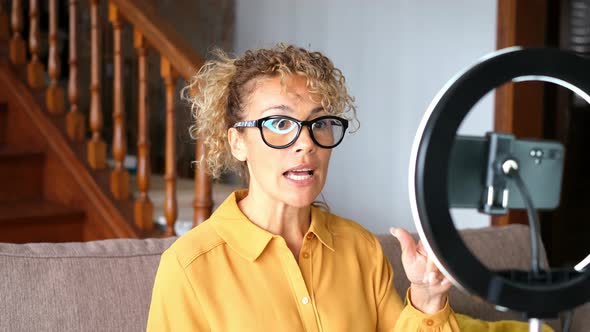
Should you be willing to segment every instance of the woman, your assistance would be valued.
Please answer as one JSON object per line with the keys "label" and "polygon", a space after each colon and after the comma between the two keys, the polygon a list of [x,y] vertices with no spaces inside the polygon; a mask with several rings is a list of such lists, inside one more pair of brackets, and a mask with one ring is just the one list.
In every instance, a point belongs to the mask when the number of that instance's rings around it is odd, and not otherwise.
{"label": "woman", "polygon": [[[234,191],[207,221],[178,239],[162,256],[154,287],[148,323],[149,331],[402,331],[459,331],[466,317],[454,314],[448,304],[447,293],[450,285],[407,232],[401,228],[392,232],[402,243],[402,260],[411,285],[404,304],[393,287],[393,271],[375,236],[352,221],[333,215],[314,202],[324,187],[332,148],[340,144],[347,129],[356,123],[356,111],[341,72],[323,54],[289,46],[279,45],[272,48],[249,51],[235,60],[218,51],[216,59],[205,64],[187,89],[196,121],[192,132],[203,137],[207,150],[203,164],[214,178],[227,170],[235,170],[248,180],[248,190]],[[471,331],[486,329],[487,323],[471,320]]]}

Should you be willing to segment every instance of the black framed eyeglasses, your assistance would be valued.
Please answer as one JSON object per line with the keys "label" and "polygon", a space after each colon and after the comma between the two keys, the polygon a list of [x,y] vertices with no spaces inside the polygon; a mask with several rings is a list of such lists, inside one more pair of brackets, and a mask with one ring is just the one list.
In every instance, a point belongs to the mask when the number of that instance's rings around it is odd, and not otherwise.
{"label": "black framed eyeglasses", "polygon": [[307,121],[300,121],[292,117],[279,115],[272,115],[257,120],[247,121],[241,121],[234,124],[233,128],[246,128],[255,127],[259,128],[264,143],[270,147],[278,149],[286,148],[294,144],[300,135],[303,126],[307,126],[311,138],[315,144],[323,148],[330,149],[335,147],[340,144],[348,127],[348,120],[335,116],[323,116]]}

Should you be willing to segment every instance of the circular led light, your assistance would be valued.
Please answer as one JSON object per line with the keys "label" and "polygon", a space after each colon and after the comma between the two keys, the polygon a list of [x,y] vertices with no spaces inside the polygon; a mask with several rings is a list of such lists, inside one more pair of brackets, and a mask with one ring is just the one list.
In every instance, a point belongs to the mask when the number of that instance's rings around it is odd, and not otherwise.
{"label": "circular led light", "polygon": [[467,248],[455,227],[449,211],[447,186],[448,168],[451,151],[457,130],[465,117],[478,100],[491,90],[504,83],[537,80],[555,83],[571,90],[590,103],[590,61],[570,53],[554,49],[524,49],[514,47],[492,53],[470,68],[452,78],[435,97],[421,122],[413,144],[409,173],[409,190],[412,213],[419,235],[441,272],[459,288],[477,295],[495,305],[542,317],[548,314],[554,314],[580,305],[590,300],[590,268],[580,272],[570,280],[537,285],[513,281],[484,266]]}

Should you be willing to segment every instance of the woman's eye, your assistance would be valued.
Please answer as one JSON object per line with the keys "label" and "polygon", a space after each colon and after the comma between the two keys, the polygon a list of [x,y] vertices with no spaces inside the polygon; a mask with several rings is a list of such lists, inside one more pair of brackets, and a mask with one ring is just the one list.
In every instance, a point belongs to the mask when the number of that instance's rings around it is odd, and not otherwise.
{"label": "woman's eye", "polygon": [[282,120],[277,121],[276,126],[277,129],[281,129],[282,130],[288,128],[289,126],[288,120],[280,119]]}
{"label": "woman's eye", "polygon": [[295,126],[295,124],[291,121],[287,119],[272,119],[274,120],[266,121],[264,125],[264,126],[276,133],[277,133],[281,134],[290,132]]}
{"label": "woman's eye", "polygon": [[314,129],[321,129],[325,128],[328,124],[327,123],[328,120],[320,120],[322,121],[315,122],[314,125]]}

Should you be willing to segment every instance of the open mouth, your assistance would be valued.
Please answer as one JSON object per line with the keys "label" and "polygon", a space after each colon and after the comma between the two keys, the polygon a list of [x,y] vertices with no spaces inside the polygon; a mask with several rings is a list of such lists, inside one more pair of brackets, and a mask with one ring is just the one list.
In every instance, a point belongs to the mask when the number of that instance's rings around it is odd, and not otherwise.
{"label": "open mouth", "polygon": [[284,176],[292,180],[299,181],[307,180],[312,178],[314,174],[314,170],[309,168],[304,168],[302,169],[290,170],[283,173],[283,177]]}

